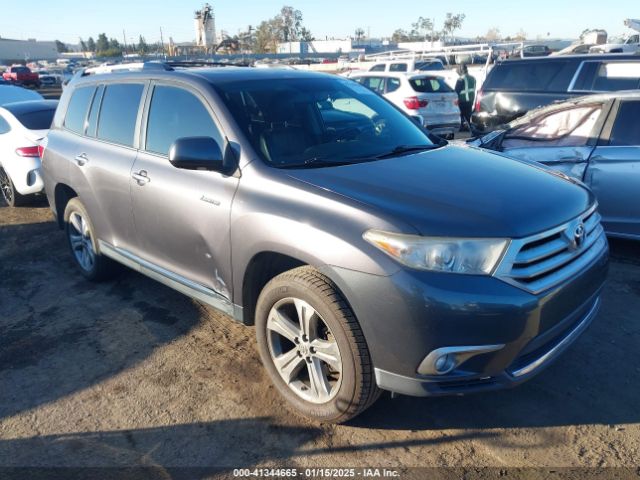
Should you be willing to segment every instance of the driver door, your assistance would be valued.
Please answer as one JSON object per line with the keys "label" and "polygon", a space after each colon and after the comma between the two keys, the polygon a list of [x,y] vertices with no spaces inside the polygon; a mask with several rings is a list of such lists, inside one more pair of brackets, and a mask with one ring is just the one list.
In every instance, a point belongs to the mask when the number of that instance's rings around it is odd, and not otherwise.
{"label": "driver door", "polygon": [[231,270],[229,236],[231,203],[238,185],[238,178],[213,171],[189,170],[175,168],[168,160],[168,150],[176,139],[184,137],[212,137],[225,152],[225,137],[215,118],[210,104],[196,91],[185,85],[155,83],[151,93],[144,122],[146,126],[141,143],[141,149],[132,168],[131,186],[134,222],[138,241],[135,255],[151,265],[152,269],[173,280],[206,293],[213,292],[227,300],[231,298]]}

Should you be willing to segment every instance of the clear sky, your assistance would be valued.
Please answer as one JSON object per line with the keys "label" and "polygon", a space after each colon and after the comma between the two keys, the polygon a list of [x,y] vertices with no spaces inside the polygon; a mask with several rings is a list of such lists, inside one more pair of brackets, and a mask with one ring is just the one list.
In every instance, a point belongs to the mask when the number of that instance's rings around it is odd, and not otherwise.
{"label": "clear sky", "polygon": [[[618,0],[606,2],[599,0],[487,0],[384,0],[220,0],[210,2],[214,7],[217,29],[222,29],[233,35],[248,25],[254,25],[275,15],[283,5],[290,5],[302,11],[305,24],[318,39],[329,37],[342,38],[353,35],[357,27],[361,27],[373,37],[389,36],[398,28],[409,29],[412,22],[419,16],[435,19],[436,28],[440,27],[447,12],[467,14],[463,29],[457,35],[469,37],[485,34],[489,28],[497,27],[503,36],[514,35],[522,28],[530,37],[575,38],[586,28],[605,28],[611,37],[627,31],[622,22],[626,18],[640,18],[640,0]],[[142,34],[148,42],[158,41],[162,26],[165,42],[171,36],[176,42],[194,40],[193,11],[202,7],[205,1],[181,0],[103,0],[99,1],[79,0],[3,0],[0,9],[0,36],[7,38],[50,40],[57,39],[71,43],[78,43],[78,38],[96,37],[101,31],[122,42],[124,28],[128,42]]]}

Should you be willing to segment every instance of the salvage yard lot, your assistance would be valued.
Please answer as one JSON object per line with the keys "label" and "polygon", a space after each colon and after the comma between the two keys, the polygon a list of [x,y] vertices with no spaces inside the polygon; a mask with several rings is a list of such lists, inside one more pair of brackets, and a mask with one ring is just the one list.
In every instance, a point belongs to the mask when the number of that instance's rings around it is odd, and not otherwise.
{"label": "salvage yard lot", "polygon": [[289,413],[264,373],[254,346],[254,330],[134,272],[126,271],[118,280],[98,285],[85,281],[74,268],[63,233],[57,229],[47,206],[41,202],[33,208],[10,209],[0,204],[0,466],[203,466],[236,467],[262,465],[395,467],[426,466],[636,466],[640,455],[640,249],[637,243],[613,241],[610,274],[604,293],[602,310],[592,326],[560,360],[532,381],[513,390],[462,397],[422,399],[384,395],[378,403],[359,417],[343,426],[318,426]]}

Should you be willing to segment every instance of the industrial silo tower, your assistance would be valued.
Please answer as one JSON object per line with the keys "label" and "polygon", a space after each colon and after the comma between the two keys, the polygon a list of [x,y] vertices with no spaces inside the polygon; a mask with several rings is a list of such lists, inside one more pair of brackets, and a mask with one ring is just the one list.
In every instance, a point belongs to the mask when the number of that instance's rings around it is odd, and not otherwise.
{"label": "industrial silo tower", "polygon": [[201,10],[196,11],[195,14],[196,44],[201,47],[211,48],[215,46],[216,42],[216,38],[215,19],[212,6],[210,4],[206,3]]}

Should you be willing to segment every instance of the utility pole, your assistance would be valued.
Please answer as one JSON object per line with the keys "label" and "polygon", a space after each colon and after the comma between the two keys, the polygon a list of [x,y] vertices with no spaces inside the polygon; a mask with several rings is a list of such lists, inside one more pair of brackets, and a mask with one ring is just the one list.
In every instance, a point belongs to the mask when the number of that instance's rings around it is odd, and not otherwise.
{"label": "utility pole", "polygon": [[160,27],[160,37],[161,41],[162,51],[163,56],[165,56],[165,50],[163,38],[163,34],[162,27]]}
{"label": "utility pole", "polygon": [[126,35],[125,30],[123,28],[123,32],[124,50],[124,51],[125,56],[127,52],[127,48]]}

